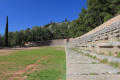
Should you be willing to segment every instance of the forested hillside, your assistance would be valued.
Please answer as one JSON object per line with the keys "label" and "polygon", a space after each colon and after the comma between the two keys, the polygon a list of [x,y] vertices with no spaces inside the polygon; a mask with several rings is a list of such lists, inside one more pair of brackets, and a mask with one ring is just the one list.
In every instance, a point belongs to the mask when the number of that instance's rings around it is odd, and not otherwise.
{"label": "forested hillside", "polygon": [[[68,22],[66,18],[64,22],[57,23],[53,22],[52,22],[46,25],[42,26],[35,26],[31,29],[27,28],[29,29],[13,32],[9,32],[8,35],[8,40],[9,38],[8,44],[9,42],[8,46],[13,47],[11,46],[23,45],[26,43],[24,42],[39,41],[55,39],[72,38],[78,37],[84,34],[98,26],[105,22],[111,18],[120,14],[120,0],[87,0],[86,7],[87,5],[87,9],[83,8],[80,14],[79,15],[78,19],[71,22],[69,20]],[[0,47],[4,47],[5,43],[5,34],[4,36],[0,35]]]}

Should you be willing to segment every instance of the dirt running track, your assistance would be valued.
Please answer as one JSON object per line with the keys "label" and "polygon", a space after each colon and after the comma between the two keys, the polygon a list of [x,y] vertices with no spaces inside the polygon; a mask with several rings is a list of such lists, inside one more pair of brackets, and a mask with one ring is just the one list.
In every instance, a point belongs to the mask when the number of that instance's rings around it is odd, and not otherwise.
{"label": "dirt running track", "polygon": [[27,66],[23,69],[19,71],[18,72],[13,74],[11,78],[10,76],[7,80],[12,80],[17,79],[22,80],[28,77],[26,76],[21,77],[20,75],[25,74],[29,74],[36,70],[37,66],[38,67],[37,63],[41,62],[40,61],[48,58],[48,56],[41,58],[38,60],[33,64],[31,64]]}
{"label": "dirt running track", "polygon": [[26,50],[39,49],[41,49],[41,47],[25,47],[21,48],[10,48],[0,49],[0,56],[5,56],[11,54],[12,51],[15,51]]}

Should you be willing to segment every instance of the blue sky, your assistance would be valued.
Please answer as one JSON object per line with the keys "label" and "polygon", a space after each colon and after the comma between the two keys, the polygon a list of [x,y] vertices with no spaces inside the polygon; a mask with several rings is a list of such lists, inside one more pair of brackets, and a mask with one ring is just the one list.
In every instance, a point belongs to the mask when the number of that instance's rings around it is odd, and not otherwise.
{"label": "blue sky", "polygon": [[15,31],[24,30],[28,28],[32,28],[34,26],[40,26],[50,23],[51,21],[56,22],[62,22],[66,18],[70,21],[77,19],[82,7],[85,7],[86,0],[0,0],[0,33],[3,34],[4,34],[5,30],[6,22],[6,18],[8,14],[9,20],[9,31]]}

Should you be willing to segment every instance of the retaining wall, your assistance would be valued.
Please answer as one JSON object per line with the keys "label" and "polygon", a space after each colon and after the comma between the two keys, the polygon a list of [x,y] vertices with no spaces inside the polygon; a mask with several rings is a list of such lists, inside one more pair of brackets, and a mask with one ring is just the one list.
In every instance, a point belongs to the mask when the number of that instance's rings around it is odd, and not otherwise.
{"label": "retaining wall", "polygon": [[68,42],[73,40],[75,39],[72,38],[68,39],[56,39],[44,41],[33,42],[29,42],[26,44],[24,45],[29,46],[63,46]]}
{"label": "retaining wall", "polygon": [[91,31],[84,35],[72,41],[67,43],[66,46],[71,47],[77,47],[81,49],[93,51],[94,52],[107,54],[112,53],[115,57],[119,51],[120,53],[120,15],[116,17],[111,19],[105,23]]}

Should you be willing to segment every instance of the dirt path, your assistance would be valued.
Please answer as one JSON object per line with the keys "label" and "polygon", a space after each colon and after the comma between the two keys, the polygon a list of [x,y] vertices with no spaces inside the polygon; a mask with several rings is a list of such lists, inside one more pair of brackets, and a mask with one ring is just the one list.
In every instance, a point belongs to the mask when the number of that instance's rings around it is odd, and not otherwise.
{"label": "dirt path", "polygon": [[27,50],[40,49],[42,48],[40,47],[24,47],[22,48],[10,48],[0,49],[0,56],[5,56],[10,54],[14,51]]}
{"label": "dirt path", "polygon": [[19,71],[18,72],[13,74],[11,78],[10,76],[7,80],[12,80],[17,79],[22,80],[28,77],[26,76],[20,76],[24,74],[29,74],[36,70],[36,69],[38,66],[37,62],[38,64],[40,61],[48,58],[48,56],[45,57],[41,58],[38,60],[33,64],[31,64],[27,66],[23,69]]}
{"label": "dirt path", "polygon": [[76,52],[70,49],[66,48],[66,56],[67,66],[67,70],[66,74],[67,78],[66,80],[120,80],[120,75],[116,73],[120,72],[120,69],[117,69],[110,66],[106,64],[102,64],[98,61],[82,54]]}

